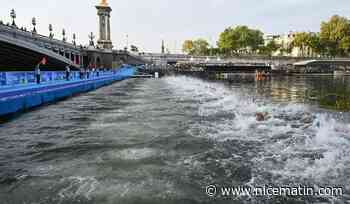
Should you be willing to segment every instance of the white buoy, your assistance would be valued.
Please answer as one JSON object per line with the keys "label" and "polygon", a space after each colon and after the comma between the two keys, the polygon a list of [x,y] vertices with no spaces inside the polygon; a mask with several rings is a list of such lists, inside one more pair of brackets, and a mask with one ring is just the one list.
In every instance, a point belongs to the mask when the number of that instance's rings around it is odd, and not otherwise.
{"label": "white buoy", "polygon": [[155,72],[155,78],[159,78],[159,73],[157,72]]}

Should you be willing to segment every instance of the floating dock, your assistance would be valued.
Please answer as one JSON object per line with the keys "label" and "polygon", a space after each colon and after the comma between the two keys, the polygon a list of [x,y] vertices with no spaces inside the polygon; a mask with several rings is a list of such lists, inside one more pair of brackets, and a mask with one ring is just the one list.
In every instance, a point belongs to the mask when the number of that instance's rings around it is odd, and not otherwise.
{"label": "floating dock", "polygon": [[98,77],[94,77],[89,79],[83,79],[68,81],[63,80],[50,82],[41,84],[29,84],[25,85],[8,87],[9,86],[4,86],[0,87],[0,116],[4,116],[26,110],[45,104],[55,102],[74,95],[77,94],[90,91],[113,83],[114,82],[123,80],[131,77],[135,74],[135,69],[131,67],[122,68],[114,72],[109,74],[105,74]]}

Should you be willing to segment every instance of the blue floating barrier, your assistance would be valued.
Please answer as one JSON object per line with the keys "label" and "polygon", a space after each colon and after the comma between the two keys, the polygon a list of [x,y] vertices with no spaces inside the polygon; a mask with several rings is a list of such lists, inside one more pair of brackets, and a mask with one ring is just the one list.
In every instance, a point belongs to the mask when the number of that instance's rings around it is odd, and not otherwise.
{"label": "blue floating barrier", "polygon": [[39,85],[35,83],[35,76],[34,72],[0,72],[0,116],[2,116],[20,111],[25,110],[45,104],[54,102],[71,96],[80,93],[91,91],[110,84],[114,82],[129,78],[135,74],[136,70],[133,66],[124,66],[113,72],[110,71],[106,72],[101,72],[99,77],[95,76],[97,73],[91,73],[90,79],[85,79],[81,80],[79,72],[71,72],[70,82],[65,80],[65,72],[42,72],[41,83]]}

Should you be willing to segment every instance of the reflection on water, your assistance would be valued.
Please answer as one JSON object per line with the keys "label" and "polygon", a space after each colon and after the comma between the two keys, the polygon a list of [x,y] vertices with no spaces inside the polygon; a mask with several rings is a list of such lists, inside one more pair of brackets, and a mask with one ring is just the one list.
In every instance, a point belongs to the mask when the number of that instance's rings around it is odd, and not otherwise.
{"label": "reflection on water", "polygon": [[350,76],[296,76],[272,77],[257,81],[253,75],[232,75],[229,80],[233,84],[239,85],[240,83],[255,84],[256,92],[272,99],[277,102],[292,102],[317,104],[321,107],[341,111],[350,111]]}

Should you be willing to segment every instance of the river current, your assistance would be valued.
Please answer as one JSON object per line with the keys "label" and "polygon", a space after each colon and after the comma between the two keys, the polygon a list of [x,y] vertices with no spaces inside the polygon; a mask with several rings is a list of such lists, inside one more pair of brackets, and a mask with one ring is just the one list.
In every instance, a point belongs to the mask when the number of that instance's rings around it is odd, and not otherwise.
{"label": "river current", "polygon": [[[254,77],[244,76],[227,81],[215,81],[183,76],[171,76],[158,79],[130,79],[53,104],[38,108],[7,120],[0,124],[0,204],[72,204],[76,203],[127,204],[188,204],[211,203],[350,203],[350,117],[349,108],[350,78],[316,77],[288,77],[267,79],[262,81],[255,81]],[[343,187],[343,196],[252,196],[208,197],[205,187],[212,184],[219,186],[293,186],[304,185],[319,188],[323,186]],[[264,121],[256,121],[256,112],[263,112],[267,115]]]}

